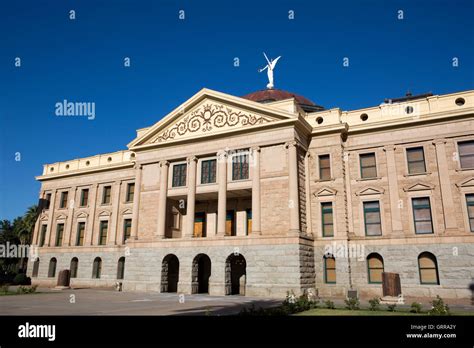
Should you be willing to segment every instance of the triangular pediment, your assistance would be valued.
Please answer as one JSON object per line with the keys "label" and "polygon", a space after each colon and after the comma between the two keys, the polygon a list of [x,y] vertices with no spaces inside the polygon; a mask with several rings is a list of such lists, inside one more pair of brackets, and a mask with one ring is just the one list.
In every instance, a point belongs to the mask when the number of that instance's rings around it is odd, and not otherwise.
{"label": "triangular pediment", "polygon": [[56,220],[62,220],[67,218],[68,217],[64,214],[59,214],[56,218]]}
{"label": "triangular pediment", "polygon": [[469,177],[471,178],[464,179],[456,184],[456,186],[461,187],[474,187],[474,177]]}
{"label": "triangular pediment", "polygon": [[321,197],[322,196],[332,196],[336,195],[337,191],[331,188],[327,187],[322,187],[319,191],[315,192],[315,196]]}
{"label": "triangular pediment", "polygon": [[50,217],[46,214],[41,214],[40,219],[40,221],[47,221],[49,218]]}
{"label": "triangular pediment", "polygon": [[87,218],[88,214],[85,212],[80,212],[75,216],[78,218]]}
{"label": "triangular pediment", "polygon": [[131,209],[125,209],[122,211],[122,215],[126,215],[131,214],[133,213]]}
{"label": "triangular pediment", "polygon": [[100,218],[101,217],[107,216],[106,217],[111,215],[111,212],[107,211],[103,210],[105,211],[101,211],[99,214]]}
{"label": "triangular pediment", "polygon": [[379,195],[384,193],[384,190],[385,189],[372,186],[367,187],[363,188],[362,189],[356,192],[357,197],[358,196],[373,195]]}
{"label": "triangular pediment", "polygon": [[418,182],[418,183],[410,185],[404,188],[405,193],[406,192],[421,191],[427,190],[431,190],[435,187],[433,185],[421,182]]}
{"label": "triangular pediment", "polygon": [[298,116],[265,105],[237,97],[207,89],[203,89],[187,101],[174,110],[153,126],[139,132],[137,138],[127,145],[130,149],[138,146],[165,143],[227,133],[264,125],[269,123],[293,119]]}

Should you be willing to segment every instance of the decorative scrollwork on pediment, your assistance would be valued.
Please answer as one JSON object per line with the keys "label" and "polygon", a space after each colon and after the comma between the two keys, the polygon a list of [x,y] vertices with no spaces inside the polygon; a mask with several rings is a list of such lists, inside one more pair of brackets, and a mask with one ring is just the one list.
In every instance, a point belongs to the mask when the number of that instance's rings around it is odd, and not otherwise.
{"label": "decorative scrollwork on pediment", "polygon": [[207,133],[217,128],[240,126],[251,126],[265,123],[271,121],[271,119],[235,110],[223,105],[210,104],[206,104],[193,111],[188,115],[168,129],[158,135],[152,139],[152,143],[175,139],[178,136],[182,136],[188,133],[194,133],[198,132]]}

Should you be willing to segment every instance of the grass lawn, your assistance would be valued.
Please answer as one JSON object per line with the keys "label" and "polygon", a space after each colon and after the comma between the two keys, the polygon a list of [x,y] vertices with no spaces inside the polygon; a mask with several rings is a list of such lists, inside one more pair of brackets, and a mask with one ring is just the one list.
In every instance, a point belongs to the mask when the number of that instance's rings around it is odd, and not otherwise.
{"label": "grass lawn", "polygon": [[[355,310],[341,309],[337,309],[318,308],[295,314],[295,315],[300,316],[425,316],[429,314],[425,312],[417,314],[409,312],[409,309],[398,309],[394,312],[386,311],[388,310],[371,311],[367,309]],[[474,316],[474,311],[451,311],[451,315],[470,316]]]}

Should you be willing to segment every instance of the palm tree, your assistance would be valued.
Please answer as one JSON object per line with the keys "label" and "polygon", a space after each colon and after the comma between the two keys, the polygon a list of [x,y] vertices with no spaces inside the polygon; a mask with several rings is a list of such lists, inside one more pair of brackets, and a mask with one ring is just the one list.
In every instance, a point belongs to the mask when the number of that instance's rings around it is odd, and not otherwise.
{"label": "palm tree", "polygon": [[[19,239],[22,246],[25,245],[30,244],[33,236],[35,224],[39,214],[37,205],[33,205],[28,208],[25,214],[21,217],[21,222],[17,231],[17,235]],[[26,270],[23,255],[20,261],[20,270]]]}

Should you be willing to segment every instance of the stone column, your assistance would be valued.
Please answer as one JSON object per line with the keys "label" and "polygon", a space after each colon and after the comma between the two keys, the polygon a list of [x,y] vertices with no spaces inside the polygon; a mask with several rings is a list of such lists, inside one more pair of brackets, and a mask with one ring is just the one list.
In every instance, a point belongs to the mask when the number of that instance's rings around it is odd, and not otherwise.
{"label": "stone column", "polygon": [[131,240],[138,240],[139,209],[140,199],[141,185],[142,175],[142,164],[135,164],[135,188],[133,200],[132,222],[131,233]]}
{"label": "stone column", "polygon": [[383,148],[384,152],[385,150],[387,165],[387,170],[389,189],[390,202],[391,216],[391,220],[392,234],[397,235],[403,235],[403,228],[401,218],[401,210],[402,206],[400,201],[399,192],[397,172],[395,155],[395,151],[396,147],[393,145],[388,145]]}
{"label": "stone column", "polygon": [[261,210],[260,175],[260,147],[253,147],[252,150],[253,178],[252,176],[252,234],[257,235],[261,234]]}
{"label": "stone column", "polygon": [[95,184],[91,186],[91,190],[90,195],[88,202],[89,208],[89,214],[87,220],[86,232],[84,245],[87,246],[91,246],[93,243],[93,235],[95,220],[95,213],[97,202],[98,188],[98,184]]}
{"label": "stone column", "polygon": [[[350,238],[355,237],[353,222],[352,192],[351,187],[350,162],[349,164],[350,153],[342,147],[342,152],[343,152],[342,156],[344,172],[343,175],[344,176],[345,200],[344,205],[345,203],[345,226],[347,230],[347,237]],[[343,232],[336,231],[335,235]]]}
{"label": "stone column", "polygon": [[194,230],[195,210],[196,183],[196,179],[197,159],[194,155],[187,158],[188,174],[188,191],[186,207],[186,225],[184,231],[184,237],[188,238],[192,238]]}
{"label": "stone column", "polygon": [[73,187],[71,191],[72,195],[73,195],[72,199],[68,203],[68,210],[67,225],[67,229],[65,230],[65,234],[63,244],[63,246],[70,246],[71,244],[70,240],[71,240],[73,226],[74,218],[74,211],[76,202],[77,188],[78,187]]}
{"label": "stone column", "polygon": [[449,232],[449,230],[457,230],[456,216],[449,176],[448,162],[447,162],[445,145],[447,140],[443,139],[438,139],[432,142],[435,145],[439,179],[440,183],[440,187],[442,202],[445,230],[447,230],[443,232]]}
{"label": "stone column", "polygon": [[218,156],[218,195],[217,232],[217,236],[221,237],[225,236],[226,222],[226,211],[227,189],[227,154],[225,151],[221,151],[217,154]]}
{"label": "stone column", "polygon": [[110,218],[110,222],[107,245],[116,245],[117,238],[118,232],[118,226],[120,199],[120,195],[122,183],[121,181],[115,181],[113,188],[112,209]]}
{"label": "stone column", "polygon": [[311,236],[313,236],[312,225],[312,213],[311,206],[312,198],[310,180],[310,158],[311,156],[309,151],[308,151],[305,156],[305,179],[306,201],[306,222],[307,226],[306,235]]}
{"label": "stone column", "polygon": [[289,184],[289,200],[288,204],[290,209],[290,227],[289,234],[294,235],[299,235],[300,233],[299,201],[298,184],[298,174],[297,151],[297,145],[296,141],[292,141],[285,144],[285,145],[288,150]]}
{"label": "stone column", "polygon": [[53,220],[55,209],[55,203],[56,199],[57,191],[58,190],[54,189],[51,196],[51,201],[49,205],[49,212],[47,230],[46,229],[45,245],[43,246],[50,246],[51,232],[52,230]]}
{"label": "stone column", "polygon": [[158,226],[156,236],[159,238],[165,238],[166,224],[167,197],[168,183],[168,177],[169,161],[160,161],[160,185],[158,213]]}
{"label": "stone column", "polygon": [[[39,245],[39,239],[40,229],[41,222],[40,224],[40,219],[42,212],[40,210],[37,218],[35,222],[34,231],[32,241],[31,243],[34,245]],[[44,199],[45,195],[44,191],[42,192],[40,192],[39,199]]]}

